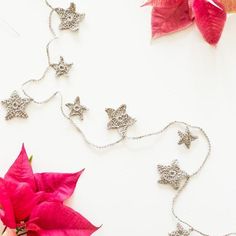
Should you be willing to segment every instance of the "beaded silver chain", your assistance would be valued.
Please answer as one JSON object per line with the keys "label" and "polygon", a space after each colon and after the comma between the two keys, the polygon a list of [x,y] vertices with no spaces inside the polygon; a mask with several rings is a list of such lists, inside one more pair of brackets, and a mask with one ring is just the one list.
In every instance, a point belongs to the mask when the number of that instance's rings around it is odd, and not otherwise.
{"label": "beaded silver chain", "polygon": [[[54,92],[51,96],[41,101],[38,101],[26,91],[26,87],[30,84],[36,84],[45,79],[50,70],[54,70],[57,78],[68,76],[73,65],[73,63],[66,61],[62,55],[57,62],[52,63],[50,53],[50,47],[53,42],[59,38],[59,37],[52,25],[52,18],[55,13],[58,16],[60,20],[59,30],[67,30],[73,32],[78,32],[81,24],[85,17],[85,13],[78,13],[75,4],[71,3],[67,9],[57,7],[56,9],[46,0],[45,1],[46,5],[50,8],[48,27],[53,37],[46,46],[47,61],[48,65],[43,74],[39,79],[32,79],[23,83],[21,89],[25,97],[23,99],[15,90],[10,96],[10,98],[2,101],[2,105],[6,108],[7,113],[5,117],[7,121],[16,118],[28,118],[28,115],[26,111],[27,107],[31,102],[40,105],[47,104],[53,99],[58,96],[60,99],[60,110],[62,114],[80,134],[86,144],[97,149],[106,149],[130,140],[136,141],[151,137],[158,136],[163,134],[172,128],[177,128],[178,145],[184,145],[188,150],[199,137],[192,133],[194,131],[198,132],[205,140],[207,144],[207,151],[204,159],[200,166],[192,173],[188,173],[182,170],[177,160],[175,160],[168,165],[158,165],[157,167],[160,177],[159,183],[162,184],[168,185],[173,188],[176,192],[172,202],[171,211],[177,222],[177,229],[169,234],[169,236],[189,236],[193,231],[203,236],[210,236],[210,234],[205,233],[196,228],[189,223],[178,216],[175,209],[176,204],[180,196],[193,178],[200,173],[210,156],[212,147],[209,137],[201,127],[195,126],[182,121],[174,121],[170,122],[164,127],[157,131],[138,136],[129,136],[128,133],[129,127],[136,124],[136,119],[135,119],[127,113],[127,107],[124,103],[117,108],[107,108],[105,109],[108,119],[107,130],[116,130],[120,136],[115,141],[105,144],[96,144],[91,142],[83,130],[79,127],[75,121],[78,117],[80,121],[83,121],[85,113],[88,112],[88,108],[82,104],[79,96],[76,97],[74,101],[65,104],[62,93],[59,91]],[[228,233],[222,236],[236,235],[236,233]]]}

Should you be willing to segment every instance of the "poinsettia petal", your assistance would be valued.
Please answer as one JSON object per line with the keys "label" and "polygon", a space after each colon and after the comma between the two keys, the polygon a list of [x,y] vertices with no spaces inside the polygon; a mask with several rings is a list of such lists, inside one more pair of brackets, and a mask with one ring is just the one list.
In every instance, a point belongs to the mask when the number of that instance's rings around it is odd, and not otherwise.
{"label": "poinsettia petal", "polygon": [[6,181],[5,179],[5,186],[8,192],[8,195],[10,199],[13,209],[16,222],[18,223],[24,220],[29,217],[32,210],[35,207],[39,200],[41,193],[34,193],[34,192],[29,184],[25,183],[21,183]]}
{"label": "poinsettia petal", "polygon": [[151,0],[146,3],[141,6],[147,6],[149,5],[155,7],[161,7],[166,8],[178,6],[182,1],[183,0]]}
{"label": "poinsettia petal", "polygon": [[25,148],[23,144],[22,149],[18,157],[6,174],[4,178],[9,181],[24,182],[29,184],[32,188],[33,189],[35,189],[35,185],[33,171],[29,161]]}
{"label": "poinsettia petal", "polygon": [[[29,236],[35,236],[33,235],[42,236],[89,236],[97,230],[98,228],[93,225],[85,218],[77,212],[59,202],[45,202],[38,205],[32,212],[30,219],[31,223],[28,224],[27,230],[30,231],[26,234]],[[32,231],[34,230],[36,224],[37,226],[36,231]]]}
{"label": "poinsettia petal", "polygon": [[28,234],[27,232],[27,236],[89,236],[93,234],[95,232],[91,232],[91,230],[60,230],[57,229],[53,230],[41,230],[37,232],[32,232],[31,230]]}
{"label": "poinsettia petal", "polygon": [[236,12],[236,0],[220,0],[220,2],[224,5],[226,12],[231,13],[232,13]]}
{"label": "poinsettia petal", "polygon": [[76,186],[78,180],[83,171],[82,169],[82,171],[75,173],[70,174],[68,173],[43,173],[35,174],[35,180],[38,192],[39,191],[43,191],[47,193],[51,193],[51,197],[47,200],[56,201],[62,201],[62,202],[69,198],[73,193]]}
{"label": "poinsettia petal", "polygon": [[171,33],[181,30],[188,27],[192,24],[193,20],[191,16],[189,7],[188,0],[182,0],[182,2],[177,6],[172,7],[168,8],[164,8],[154,7],[152,11],[152,37],[155,38]]}
{"label": "poinsettia petal", "polygon": [[223,5],[215,0],[194,0],[193,5],[193,9],[196,23],[205,40],[210,44],[213,45],[217,44],[221,36],[224,26],[226,19],[226,13]]}
{"label": "poinsettia petal", "polygon": [[4,181],[1,177],[0,179],[0,218],[5,226],[9,227],[10,228],[15,228],[16,226],[16,225],[13,208],[7,191]]}

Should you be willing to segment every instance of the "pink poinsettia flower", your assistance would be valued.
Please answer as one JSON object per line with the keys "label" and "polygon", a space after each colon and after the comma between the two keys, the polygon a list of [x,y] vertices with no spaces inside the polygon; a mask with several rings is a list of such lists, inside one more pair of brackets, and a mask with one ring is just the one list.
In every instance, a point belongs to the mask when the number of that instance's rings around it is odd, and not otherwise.
{"label": "pink poinsettia flower", "polygon": [[204,38],[208,43],[212,45],[216,45],[220,39],[223,31],[226,20],[226,10],[231,11],[231,12],[236,9],[236,5],[230,4],[225,5],[228,0],[151,0],[146,3],[143,6],[149,5],[153,7],[152,14],[152,37],[155,38],[161,37],[161,36],[182,30],[192,25],[193,22],[196,22],[196,25]]}
{"label": "pink poinsettia flower", "polygon": [[162,7],[154,7],[152,11],[152,37],[155,38],[171,33],[173,33],[188,27],[193,24],[193,19],[191,16],[188,3],[188,0],[182,0],[178,5],[174,5],[171,7],[166,8]]}
{"label": "pink poinsettia flower", "polygon": [[151,0],[142,5],[143,6],[149,6],[149,5],[154,7],[167,8],[176,7],[183,1],[181,0]]}
{"label": "pink poinsettia flower", "polygon": [[28,231],[27,236],[68,236],[66,235],[75,236],[88,236],[95,232],[98,228],[94,226],[86,219],[77,212],[59,202],[44,202],[36,207],[32,212],[27,228]]}
{"label": "pink poinsettia flower", "polygon": [[216,0],[194,0],[193,5],[193,11],[195,15],[195,21],[197,26],[202,34],[204,38],[208,43],[212,45],[216,45],[218,42],[220,38],[223,31],[226,20],[226,12],[224,7],[221,3]]}
{"label": "pink poinsettia flower", "polygon": [[62,173],[40,173],[34,174],[26,152],[24,146],[23,147],[18,157],[6,174],[4,178],[0,178],[0,218],[6,227],[15,230],[17,236],[23,235],[32,236],[53,236],[57,234],[57,236],[65,236],[69,235],[88,236],[95,232],[98,228],[93,225],[86,219],[77,212],[63,204],[64,201],[70,197],[73,193],[79,178],[83,171],[77,172],[72,174]]}

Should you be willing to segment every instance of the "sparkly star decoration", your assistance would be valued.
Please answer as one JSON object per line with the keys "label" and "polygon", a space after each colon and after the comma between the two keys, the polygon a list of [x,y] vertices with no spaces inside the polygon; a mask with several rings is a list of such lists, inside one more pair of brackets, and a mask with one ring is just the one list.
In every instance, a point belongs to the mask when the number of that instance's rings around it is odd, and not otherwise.
{"label": "sparkly star decoration", "polygon": [[51,67],[56,71],[56,75],[59,77],[65,75],[67,75],[69,72],[73,64],[67,64],[64,62],[64,58],[62,57],[60,57],[60,60],[58,64],[52,64]]}
{"label": "sparkly star decoration", "polygon": [[22,118],[28,118],[28,116],[25,110],[27,105],[32,101],[32,99],[26,98],[21,98],[15,90],[10,97],[9,99],[2,101],[2,104],[6,107],[7,113],[7,114],[5,117],[6,120],[9,120],[15,117]]}
{"label": "sparkly star decoration", "polygon": [[188,236],[190,235],[192,231],[191,229],[189,230],[185,230],[182,225],[178,223],[177,226],[177,230],[170,233],[169,232],[169,236]]}
{"label": "sparkly star decoration", "polygon": [[69,8],[68,9],[58,8],[55,9],[56,13],[59,15],[61,22],[61,23],[59,27],[60,30],[66,30],[77,31],[79,30],[79,26],[80,22],[82,22],[85,17],[85,14],[81,14],[76,12],[76,5],[73,3],[71,3]]}
{"label": "sparkly star decoration", "polygon": [[180,139],[178,143],[180,145],[184,144],[189,150],[191,146],[191,142],[196,140],[197,139],[199,138],[197,136],[193,136],[190,131],[188,127],[187,126],[185,133],[184,133],[180,131],[178,131],[178,136],[179,134]]}
{"label": "sparkly star decoration", "polygon": [[121,105],[117,110],[110,108],[108,108],[105,110],[110,120],[107,125],[107,128],[110,129],[117,129],[122,136],[125,136],[127,131],[128,127],[132,125],[136,122],[136,120],[130,117],[126,112],[126,105]]}
{"label": "sparkly star decoration", "polygon": [[80,98],[78,97],[77,96],[74,102],[75,103],[67,103],[66,106],[70,109],[70,113],[69,115],[70,117],[75,116],[79,116],[80,119],[83,120],[83,116],[84,112],[88,111],[86,110],[88,109],[80,104]]}
{"label": "sparkly star decoration", "polygon": [[179,166],[177,160],[174,160],[171,165],[163,166],[165,165],[158,165],[158,171],[160,174],[160,178],[159,183],[162,184],[167,184],[171,185],[175,190],[179,189],[180,185],[182,180],[188,178],[189,176],[186,172],[182,171]]}

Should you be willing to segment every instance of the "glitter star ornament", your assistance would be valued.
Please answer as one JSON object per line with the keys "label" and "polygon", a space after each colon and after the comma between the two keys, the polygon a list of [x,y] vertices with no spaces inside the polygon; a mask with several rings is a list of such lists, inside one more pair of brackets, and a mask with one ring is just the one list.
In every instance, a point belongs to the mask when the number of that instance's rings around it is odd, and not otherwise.
{"label": "glitter star ornament", "polygon": [[80,98],[78,97],[77,96],[74,102],[75,103],[67,103],[66,106],[70,109],[70,113],[69,115],[70,117],[75,116],[79,116],[80,119],[83,120],[83,116],[84,112],[88,111],[86,110],[88,109],[80,104]]}
{"label": "glitter star ornament", "polygon": [[191,142],[196,140],[197,139],[199,138],[197,136],[193,136],[190,131],[188,127],[187,126],[185,133],[184,133],[180,131],[179,130],[178,134],[180,138],[179,142],[177,143],[180,145],[184,144],[189,150],[191,146]]}
{"label": "glitter star ornament", "polygon": [[181,224],[177,224],[177,230],[170,233],[169,232],[169,236],[188,236],[190,235],[192,231],[191,229],[189,230],[185,230]]}
{"label": "glitter star ornament", "polygon": [[161,184],[168,184],[172,186],[175,190],[179,189],[180,185],[182,180],[188,178],[189,176],[186,172],[182,171],[179,166],[177,160],[174,160],[171,165],[163,166],[165,165],[158,165],[157,167],[160,174],[160,179],[158,182]]}
{"label": "glitter star ornament", "polygon": [[78,31],[79,29],[80,22],[82,22],[85,17],[85,14],[81,14],[76,12],[76,5],[73,3],[71,3],[69,8],[68,9],[58,8],[55,9],[56,13],[59,15],[61,22],[60,26],[59,27],[60,30],[65,30]]}
{"label": "glitter star ornament", "polygon": [[62,57],[60,57],[60,60],[58,64],[52,64],[51,67],[56,71],[56,75],[59,77],[64,76],[68,74],[73,64],[67,64],[64,62],[64,58]]}
{"label": "glitter star ornament", "polygon": [[15,90],[10,97],[9,99],[2,101],[2,104],[6,107],[7,113],[7,114],[5,117],[6,120],[8,120],[12,119],[16,117],[21,118],[28,118],[28,116],[25,110],[27,106],[32,100],[33,99],[25,98],[21,98]]}
{"label": "glitter star ornament", "polygon": [[124,137],[126,135],[128,127],[133,125],[136,121],[136,120],[130,117],[126,112],[126,105],[122,104],[117,110],[110,108],[108,108],[105,110],[110,120],[107,125],[108,130],[113,129],[117,129],[121,135],[122,136]]}

